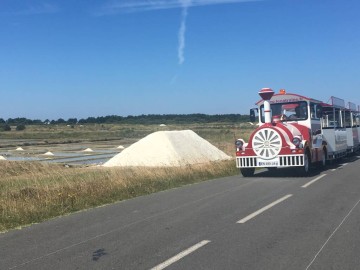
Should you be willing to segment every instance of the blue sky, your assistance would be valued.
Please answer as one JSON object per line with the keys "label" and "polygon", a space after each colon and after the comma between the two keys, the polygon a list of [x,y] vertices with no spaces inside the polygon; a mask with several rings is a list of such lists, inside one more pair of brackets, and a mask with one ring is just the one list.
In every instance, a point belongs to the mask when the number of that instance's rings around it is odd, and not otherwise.
{"label": "blue sky", "polygon": [[31,119],[86,118],[90,116],[157,114],[183,114],[194,113],[217,114],[237,113],[246,114],[259,98],[258,91],[264,87],[270,87],[277,92],[280,88],[327,102],[332,95],[360,105],[360,19],[358,15],[360,4],[359,0],[266,0],[262,1],[218,0],[83,0],[0,0],[0,91],[1,97],[0,118],[26,117]]}

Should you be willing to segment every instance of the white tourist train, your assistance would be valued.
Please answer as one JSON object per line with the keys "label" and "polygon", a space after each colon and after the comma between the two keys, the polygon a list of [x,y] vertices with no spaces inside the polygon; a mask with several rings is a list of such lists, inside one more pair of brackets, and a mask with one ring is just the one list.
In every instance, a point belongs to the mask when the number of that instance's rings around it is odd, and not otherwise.
{"label": "white tourist train", "polygon": [[358,151],[360,147],[359,142],[360,127],[359,118],[359,107],[350,102],[346,105],[343,99],[331,97],[329,104],[324,102],[296,94],[291,94],[282,89],[277,95],[269,88],[263,88],[259,93],[262,99],[255,104],[259,107],[250,111],[251,122],[258,122],[258,127],[251,135],[248,141],[241,139],[236,140],[236,165],[245,177],[254,175],[255,168],[266,168],[270,170],[283,167],[295,167],[301,175],[307,175],[313,165],[324,167],[327,163]]}

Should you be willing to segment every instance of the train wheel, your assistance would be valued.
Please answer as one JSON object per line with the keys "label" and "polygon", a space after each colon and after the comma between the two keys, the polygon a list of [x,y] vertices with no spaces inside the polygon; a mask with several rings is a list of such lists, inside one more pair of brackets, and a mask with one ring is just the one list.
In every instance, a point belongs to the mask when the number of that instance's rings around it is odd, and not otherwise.
{"label": "train wheel", "polygon": [[327,157],[327,151],[325,147],[324,147],[322,151],[322,159],[319,163],[319,168],[321,168],[322,169],[326,167]]}
{"label": "train wheel", "polygon": [[256,168],[241,168],[240,171],[244,178],[245,177],[250,177],[254,175],[255,169]]}
{"label": "train wheel", "polygon": [[310,169],[311,159],[309,151],[306,151],[306,154],[304,156],[304,165],[298,168],[298,173],[299,171],[300,176],[304,176],[304,177],[309,175]]}

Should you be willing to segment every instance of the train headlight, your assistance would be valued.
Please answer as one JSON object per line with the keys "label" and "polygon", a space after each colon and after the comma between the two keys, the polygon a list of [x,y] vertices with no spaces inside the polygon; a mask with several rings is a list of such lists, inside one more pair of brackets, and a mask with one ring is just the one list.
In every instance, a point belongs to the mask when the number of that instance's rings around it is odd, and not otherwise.
{"label": "train headlight", "polygon": [[241,150],[244,144],[244,141],[239,139],[235,141],[235,144],[236,148],[240,150],[240,148]]}
{"label": "train headlight", "polygon": [[301,138],[297,137],[294,137],[292,141],[292,142],[297,148],[301,148]]}

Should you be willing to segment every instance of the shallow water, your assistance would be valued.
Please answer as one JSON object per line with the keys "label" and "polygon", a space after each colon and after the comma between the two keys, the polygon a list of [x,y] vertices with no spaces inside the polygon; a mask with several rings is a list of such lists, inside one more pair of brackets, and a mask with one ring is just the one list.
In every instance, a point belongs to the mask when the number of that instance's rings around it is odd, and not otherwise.
{"label": "shallow water", "polygon": [[54,163],[62,163],[81,164],[96,164],[100,162],[101,161],[106,161],[113,157],[115,154],[99,154],[97,155],[89,155],[79,156],[67,158],[62,158],[58,159],[56,158],[49,160],[47,160],[47,162]]}
{"label": "shallow water", "polygon": [[42,158],[30,156],[5,156],[6,160],[11,161],[39,161],[43,160]]}

